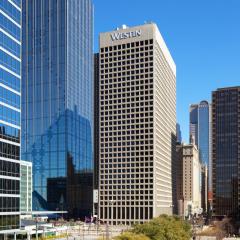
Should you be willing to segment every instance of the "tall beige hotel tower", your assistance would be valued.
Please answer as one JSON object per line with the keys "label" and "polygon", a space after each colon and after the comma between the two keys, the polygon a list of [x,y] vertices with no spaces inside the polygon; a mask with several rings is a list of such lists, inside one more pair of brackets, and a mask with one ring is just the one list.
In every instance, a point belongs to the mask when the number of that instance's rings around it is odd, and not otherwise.
{"label": "tall beige hotel tower", "polygon": [[110,224],[127,224],[140,223],[162,214],[172,214],[174,204],[172,194],[174,186],[172,179],[172,163],[175,157],[176,127],[176,66],[156,24],[148,23],[140,26],[131,27],[123,26],[114,31],[100,34],[99,71],[99,218]]}

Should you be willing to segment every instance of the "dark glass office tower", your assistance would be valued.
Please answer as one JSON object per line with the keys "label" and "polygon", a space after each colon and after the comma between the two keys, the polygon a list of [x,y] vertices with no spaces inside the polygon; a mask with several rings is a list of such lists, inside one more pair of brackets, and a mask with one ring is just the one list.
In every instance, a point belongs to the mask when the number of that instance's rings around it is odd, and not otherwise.
{"label": "dark glass office tower", "polygon": [[93,8],[91,0],[22,0],[22,22],[23,26],[22,33],[22,121],[22,159],[33,162],[33,210],[45,209],[58,210],[66,209],[71,217],[80,217],[89,214],[92,208],[93,162],[93,42]]}
{"label": "dark glass office tower", "polygon": [[[97,192],[98,192],[99,179],[99,83],[99,55],[100,54],[96,53],[94,55],[94,191]],[[97,200],[98,193],[96,197],[94,197],[93,215],[97,215],[98,213],[98,198]]]}
{"label": "dark glass office tower", "polygon": [[228,88],[224,88],[218,89],[212,93],[212,148],[213,170],[213,215],[220,216],[226,215],[239,217],[240,195],[240,87],[230,87]]}
{"label": "dark glass office tower", "polygon": [[95,135],[94,140],[94,189],[98,189],[98,180],[99,160],[99,55],[100,54],[96,53],[94,55],[94,103],[94,137]]}
{"label": "dark glass office tower", "polygon": [[21,48],[21,5],[20,0],[14,0],[10,1],[6,0],[1,0],[0,3],[0,237],[1,239],[1,234],[13,231],[19,228],[20,210],[19,211],[20,194],[19,190],[20,182],[20,100],[21,62],[20,50]]}

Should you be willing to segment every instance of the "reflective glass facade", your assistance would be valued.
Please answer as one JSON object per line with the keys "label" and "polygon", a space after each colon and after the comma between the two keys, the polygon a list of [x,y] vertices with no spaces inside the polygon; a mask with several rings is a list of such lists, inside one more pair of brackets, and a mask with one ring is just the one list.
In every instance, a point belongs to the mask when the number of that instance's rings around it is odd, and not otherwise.
{"label": "reflective glass facade", "polygon": [[218,216],[221,215],[234,216],[239,218],[240,208],[240,147],[240,87],[231,87],[229,88],[218,89],[212,93],[212,140],[213,178],[213,214]]}
{"label": "reflective glass facade", "polygon": [[[201,183],[201,188],[203,200],[202,201],[202,206],[204,210],[207,210],[207,206],[206,201],[207,203],[207,197],[209,201],[213,198],[209,196],[213,195],[212,194],[212,168],[211,145],[211,104],[206,101],[202,101],[198,104],[194,104],[190,105],[190,138],[193,137],[198,148],[199,152],[199,159],[203,166],[204,170],[206,166],[208,170],[207,177],[208,185],[205,184],[205,169],[203,172],[200,183]],[[208,194],[208,198],[207,196],[206,192]]]}
{"label": "reflective glass facade", "polygon": [[33,163],[33,210],[49,209],[54,210],[67,210],[72,217],[77,217],[87,215],[92,207],[93,148],[93,44],[93,8],[91,0],[23,0],[22,7],[23,38],[22,52],[22,158]]}
{"label": "reflective glass facade", "polygon": [[200,159],[202,163],[208,166],[209,165],[210,157],[209,152],[211,151],[209,150],[210,144],[210,104],[206,101],[201,101],[200,104],[192,104],[190,107],[190,134],[194,137],[196,145],[198,146],[199,151],[200,155]]}
{"label": "reflective glass facade", "polygon": [[191,136],[194,137],[195,143],[197,146],[198,144],[198,104],[191,104],[190,107],[190,131],[189,129],[190,137],[189,135],[190,139],[190,143],[191,141]]}
{"label": "reflective glass facade", "polygon": [[198,140],[199,154],[201,162],[208,166],[209,164],[209,122],[209,105],[207,101],[201,101],[198,107]]}
{"label": "reflective glass facade", "polygon": [[176,125],[176,132],[177,138],[177,142],[180,143],[182,142],[182,135],[180,125],[178,122]]}
{"label": "reflective glass facade", "polygon": [[21,41],[21,6],[20,1],[15,1],[1,0],[0,3],[0,234],[7,231],[19,228],[20,211],[19,208],[20,197],[19,193],[20,175],[20,106],[20,101],[21,61],[20,57]]}

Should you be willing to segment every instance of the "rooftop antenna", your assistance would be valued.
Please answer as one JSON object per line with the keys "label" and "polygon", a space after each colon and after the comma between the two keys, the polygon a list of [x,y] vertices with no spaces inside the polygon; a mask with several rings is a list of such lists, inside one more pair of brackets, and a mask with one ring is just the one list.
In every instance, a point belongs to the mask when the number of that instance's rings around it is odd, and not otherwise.
{"label": "rooftop antenna", "polygon": [[127,29],[129,27],[125,24],[120,25],[122,26],[116,28],[116,30]]}
{"label": "rooftop antenna", "polygon": [[154,22],[150,20],[146,20],[145,19],[144,24],[153,24]]}

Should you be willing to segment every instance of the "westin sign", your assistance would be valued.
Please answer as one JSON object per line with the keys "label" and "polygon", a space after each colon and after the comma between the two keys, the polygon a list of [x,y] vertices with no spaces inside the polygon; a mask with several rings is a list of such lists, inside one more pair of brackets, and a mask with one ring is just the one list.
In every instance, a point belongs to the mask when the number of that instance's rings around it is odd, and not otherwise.
{"label": "westin sign", "polygon": [[133,31],[122,33],[117,32],[112,34],[111,33],[111,37],[112,41],[125,39],[130,38],[132,38],[137,37],[141,35],[141,30],[135,30],[137,31]]}

